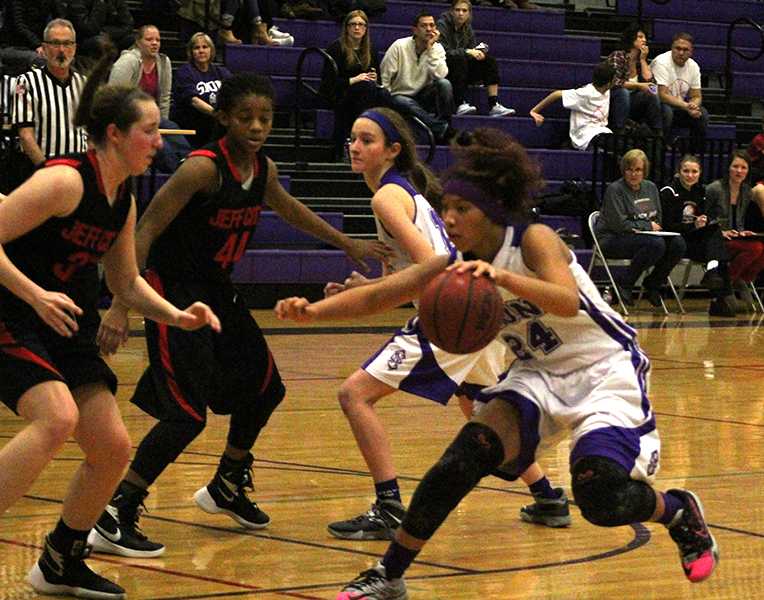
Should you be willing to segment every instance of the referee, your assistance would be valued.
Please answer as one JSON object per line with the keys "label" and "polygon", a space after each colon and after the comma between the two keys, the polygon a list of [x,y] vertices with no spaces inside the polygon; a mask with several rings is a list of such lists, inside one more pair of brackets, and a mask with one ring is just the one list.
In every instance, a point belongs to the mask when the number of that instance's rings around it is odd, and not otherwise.
{"label": "referee", "polygon": [[15,97],[12,114],[12,122],[17,128],[22,151],[31,162],[16,171],[23,171],[21,182],[49,158],[69,153],[87,151],[87,138],[84,129],[73,126],[73,119],[86,80],[84,76],[73,71],[71,67],[76,51],[76,35],[72,23],[64,19],[54,19],[45,27],[42,46],[46,61],[45,68],[31,70],[18,77],[14,93]]}

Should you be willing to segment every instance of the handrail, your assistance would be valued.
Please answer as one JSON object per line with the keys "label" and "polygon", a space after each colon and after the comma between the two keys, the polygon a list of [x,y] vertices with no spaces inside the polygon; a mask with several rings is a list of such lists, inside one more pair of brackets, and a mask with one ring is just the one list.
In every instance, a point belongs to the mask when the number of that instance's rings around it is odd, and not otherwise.
{"label": "handrail", "polygon": [[324,97],[319,91],[309,84],[303,81],[302,70],[304,62],[308,55],[313,54],[317,54],[323,58],[325,66],[328,63],[331,67],[335,80],[338,76],[338,68],[333,58],[326,52],[322,49],[317,47],[308,47],[301,52],[297,62],[296,71],[296,88],[294,112],[295,116],[295,133],[294,137],[295,153],[295,162],[297,166],[299,156],[301,137],[302,124],[301,109],[301,91],[303,88],[311,92],[314,96],[322,98],[331,104],[329,99]]}
{"label": "handrail", "polygon": [[408,119],[412,121],[420,128],[424,130],[428,138],[429,146],[428,153],[424,161],[425,163],[430,164],[434,156],[436,148],[436,144],[435,137],[431,129],[420,119],[414,115],[408,115]]}
{"label": "handrail", "polygon": [[[643,4],[643,0],[638,0],[637,21],[638,23],[642,23]],[[661,5],[666,5],[672,0],[652,0],[653,3]]]}
{"label": "handrail", "polygon": [[[731,116],[731,109],[730,111],[733,81],[734,77],[732,69],[732,52],[744,59],[750,61],[755,61],[764,54],[764,29],[758,24],[748,17],[740,17],[731,23],[728,28],[727,37],[725,68],[725,103],[727,115]],[[744,54],[736,48],[732,48],[732,37],[734,29],[740,24],[747,24],[759,31],[760,35],[761,46],[758,53],[752,57]]]}

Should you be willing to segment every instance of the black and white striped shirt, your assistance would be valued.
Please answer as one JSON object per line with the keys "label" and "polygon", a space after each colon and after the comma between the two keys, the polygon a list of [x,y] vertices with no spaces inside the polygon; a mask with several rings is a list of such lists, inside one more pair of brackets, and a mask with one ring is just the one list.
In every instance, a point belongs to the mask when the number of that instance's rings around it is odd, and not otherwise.
{"label": "black and white striped shirt", "polygon": [[87,136],[83,128],[73,126],[73,120],[86,79],[83,75],[72,71],[68,80],[62,82],[56,78],[46,69],[32,69],[17,78],[14,94],[15,98],[12,114],[12,123],[18,127],[34,127],[36,141],[46,158],[72,153],[84,152],[87,148]]}
{"label": "black and white striped shirt", "polygon": [[13,100],[17,76],[3,75],[0,81],[0,114],[2,114],[2,126],[10,125]]}

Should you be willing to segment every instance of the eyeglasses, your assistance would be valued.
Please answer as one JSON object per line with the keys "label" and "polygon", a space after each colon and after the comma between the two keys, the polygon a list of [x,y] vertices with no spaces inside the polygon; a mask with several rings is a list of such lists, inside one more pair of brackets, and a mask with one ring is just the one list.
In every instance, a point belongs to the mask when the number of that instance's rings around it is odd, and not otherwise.
{"label": "eyeglasses", "polygon": [[73,47],[77,44],[75,41],[67,40],[63,41],[57,40],[46,40],[43,42],[47,45],[54,47],[59,47],[68,49]]}
{"label": "eyeglasses", "polygon": [[349,22],[347,26],[352,28],[355,27],[362,28],[366,28],[367,24],[363,22]]}

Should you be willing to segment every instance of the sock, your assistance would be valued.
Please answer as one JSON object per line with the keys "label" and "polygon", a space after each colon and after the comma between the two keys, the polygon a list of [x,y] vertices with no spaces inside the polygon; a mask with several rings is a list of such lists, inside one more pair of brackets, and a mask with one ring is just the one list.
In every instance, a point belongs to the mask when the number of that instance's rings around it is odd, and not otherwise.
{"label": "sock", "polygon": [[492,108],[497,104],[498,100],[498,96],[488,96],[488,109]]}
{"label": "sock", "polygon": [[412,550],[403,546],[396,541],[392,541],[380,563],[385,567],[386,575],[388,579],[400,579],[419,553],[419,550]]}
{"label": "sock", "polygon": [[684,509],[684,500],[670,493],[661,493],[664,501],[665,506],[663,514],[657,521],[668,526],[680,510]]}
{"label": "sock", "polygon": [[712,260],[707,263],[706,268],[707,271],[713,270],[719,266],[719,261],[717,260]]}
{"label": "sock", "polygon": [[560,497],[560,493],[553,489],[548,479],[544,476],[539,480],[529,486],[531,493],[535,496],[548,499],[556,499]]}
{"label": "sock", "polygon": [[394,500],[401,503],[401,497],[397,478],[393,478],[393,479],[377,483],[375,483],[375,489],[377,498],[379,501],[384,500]]}
{"label": "sock", "polygon": [[65,524],[60,518],[55,528],[48,538],[50,545],[65,556],[75,556],[80,554],[86,543],[90,529],[84,531],[72,529]]}

